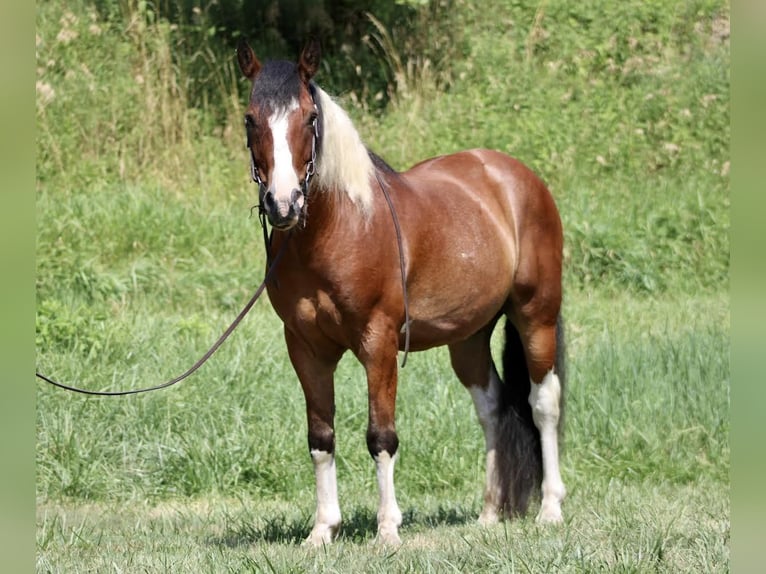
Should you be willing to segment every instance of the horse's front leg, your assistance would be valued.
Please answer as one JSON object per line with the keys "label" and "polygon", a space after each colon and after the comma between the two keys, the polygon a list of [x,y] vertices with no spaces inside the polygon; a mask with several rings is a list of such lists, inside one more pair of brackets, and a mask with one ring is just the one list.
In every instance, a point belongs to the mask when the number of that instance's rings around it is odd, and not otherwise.
{"label": "horse's front leg", "polygon": [[394,484],[394,469],[398,448],[398,439],[395,427],[395,409],[398,371],[397,364],[398,342],[398,331],[385,320],[368,328],[357,356],[364,366],[367,374],[369,419],[366,438],[369,452],[375,462],[379,496],[379,503],[377,515],[378,530],[377,535],[379,541],[385,544],[401,544],[397,529],[402,523],[402,515],[396,500]]}
{"label": "horse's front leg", "polygon": [[314,525],[311,532],[306,540],[307,544],[318,546],[332,542],[338,534],[341,524],[341,516],[338,498],[335,460],[334,413],[334,372],[343,350],[331,345],[326,348],[317,347],[309,348],[302,339],[285,328],[285,337],[290,358],[301,384],[305,397],[308,426],[308,444],[315,471],[317,504]]}

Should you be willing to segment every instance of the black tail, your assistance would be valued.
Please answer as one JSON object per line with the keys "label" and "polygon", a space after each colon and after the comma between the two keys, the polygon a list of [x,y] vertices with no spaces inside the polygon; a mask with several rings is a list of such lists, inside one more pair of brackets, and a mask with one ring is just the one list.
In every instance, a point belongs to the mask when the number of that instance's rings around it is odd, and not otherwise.
{"label": "black tail", "polygon": [[[500,478],[504,511],[508,516],[524,515],[528,509],[530,498],[539,494],[542,477],[542,457],[539,431],[534,424],[529,399],[531,381],[519,332],[511,322],[506,319],[505,330],[506,339],[503,354],[503,392],[498,431],[496,457],[498,474]],[[562,387],[561,418],[558,428],[562,429],[565,364],[564,359],[565,353],[563,323],[560,315],[557,325],[557,338],[556,371]]]}
{"label": "black tail", "polygon": [[566,383],[566,347],[564,321],[562,315],[559,314],[556,327],[556,336],[557,350],[555,360],[555,369],[559,379],[560,386],[560,390],[558,431],[559,437],[558,446],[560,455],[563,449],[565,411]]}

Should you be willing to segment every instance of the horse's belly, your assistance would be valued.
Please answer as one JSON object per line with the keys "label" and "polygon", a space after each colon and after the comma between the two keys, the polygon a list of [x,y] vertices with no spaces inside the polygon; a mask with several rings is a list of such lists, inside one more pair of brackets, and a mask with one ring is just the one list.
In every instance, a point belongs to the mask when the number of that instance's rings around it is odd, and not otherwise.
{"label": "horse's belly", "polygon": [[[439,346],[450,344],[467,338],[478,331],[493,319],[494,315],[489,315],[484,323],[479,322],[458,322],[447,320],[430,321],[426,322],[415,319],[411,320],[411,332],[410,349],[414,351],[424,350]],[[405,335],[403,328],[400,338],[400,349],[404,350]]]}
{"label": "horse's belly", "polygon": [[428,286],[419,286],[411,291],[410,308],[411,348],[416,349],[425,349],[462,340],[472,335],[495,319],[502,310],[510,294],[510,271],[503,265],[492,268],[477,269],[458,265],[438,282],[433,282]]}

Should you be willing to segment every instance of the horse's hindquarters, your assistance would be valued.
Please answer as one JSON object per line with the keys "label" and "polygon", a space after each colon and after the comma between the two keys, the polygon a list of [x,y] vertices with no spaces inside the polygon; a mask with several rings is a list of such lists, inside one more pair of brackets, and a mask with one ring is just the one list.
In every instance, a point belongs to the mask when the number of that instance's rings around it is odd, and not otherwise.
{"label": "horse's hindquarters", "polygon": [[526,251],[521,248],[522,242],[541,227],[560,227],[557,210],[548,208],[550,195],[542,182],[523,165],[506,155],[485,150],[475,150],[426,160],[402,175],[409,189],[399,193],[396,200],[407,245],[408,280],[413,348],[425,348],[465,339],[494,320],[518,299],[516,272],[522,260],[537,261],[560,260],[560,240],[556,239],[552,245],[554,252],[558,244],[559,255],[535,251],[534,245]]}

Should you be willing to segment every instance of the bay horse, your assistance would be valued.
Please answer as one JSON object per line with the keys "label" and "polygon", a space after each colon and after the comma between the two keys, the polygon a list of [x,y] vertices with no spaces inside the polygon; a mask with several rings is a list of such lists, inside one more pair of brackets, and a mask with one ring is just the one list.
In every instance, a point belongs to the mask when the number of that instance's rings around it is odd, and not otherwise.
{"label": "bay horse", "polygon": [[[296,62],[268,61],[262,64],[244,39],[237,46],[238,67],[253,84],[244,119],[253,179],[259,184],[259,203],[273,230],[267,246],[267,265],[275,265],[266,292],[283,324],[287,350],[305,397],[308,426],[308,444],[316,479],[316,515],[306,543],[318,546],[333,541],[342,525],[336,482],[334,419],[334,372],[342,355],[349,349],[365,368],[368,392],[367,446],[375,464],[379,494],[377,541],[398,545],[402,516],[395,497],[394,468],[399,446],[395,423],[399,351],[408,346],[413,352],[448,344],[452,369],[471,395],[486,440],[486,477],[480,523],[487,524],[526,512],[530,497],[541,490],[540,523],[561,523],[565,488],[560,475],[558,448],[560,411],[563,406],[563,337],[559,318],[562,295],[562,226],[554,200],[543,182],[519,161],[496,151],[477,149],[429,159],[399,174],[366,148],[346,112],[313,81],[322,56],[318,42],[308,41]],[[499,375],[490,353],[490,338],[495,325],[505,315],[504,381]]]}

